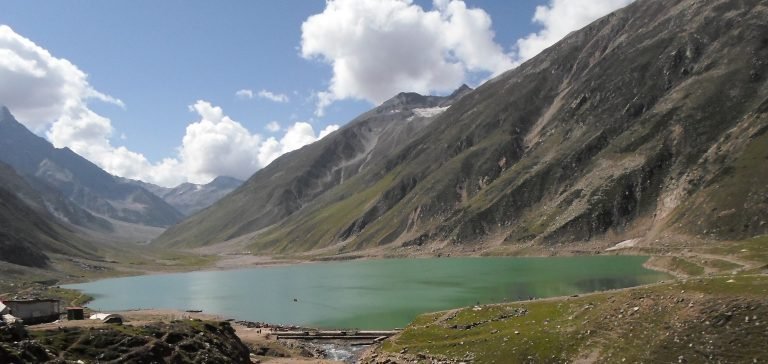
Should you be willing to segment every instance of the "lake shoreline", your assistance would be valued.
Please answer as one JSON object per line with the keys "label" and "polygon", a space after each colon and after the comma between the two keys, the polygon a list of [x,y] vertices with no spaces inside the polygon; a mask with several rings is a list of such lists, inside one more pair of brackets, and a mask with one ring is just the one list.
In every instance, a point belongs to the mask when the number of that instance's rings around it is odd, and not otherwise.
{"label": "lake shoreline", "polygon": [[[487,251],[474,252],[467,254],[436,256],[425,254],[411,255],[407,254],[397,255],[372,254],[310,257],[299,258],[295,257],[287,258],[280,258],[268,255],[224,254],[217,256],[217,260],[211,266],[189,267],[177,267],[167,270],[145,269],[140,268],[129,271],[120,270],[121,265],[106,274],[93,277],[70,277],[59,282],[56,286],[74,284],[89,283],[116,278],[146,276],[156,276],[196,272],[207,272],[228,271],[252,268],[289,266],[313,264],[320,264],[341,261],[361,261],[410,258],[415,259],[448,258],[480,258],[491,257],[546,258],[580,256],[638,256],[649,257],[643,265],[647,269],[671,275],[679,279],[688,277],[686,275],[657,263],[658,259],[668,255],[656,255],[636,249],[627,249],[620,251],[589,251],[573,249],[558,252],[558,254],[546,254],[542,251],[533,254],[511,255],[488,255]],[[86,305],[93,300],[91,298],[79,303]],[[79,291],[66,288],[75,292],[83,293]]]}
{"label": "lake shoreline", "polygon": [[[268,327],[285,327],[276,322],[258,327],[251,327],[242,324],[242,318],[234,318],[226,312],[188,312],[183,309],[194,309],[198,307],[178,307],[174,309],[165,309],[145,308],[125,310],[107,310],[105,312],[121,314],[129,320],[131,325],[141,325],[151,321],[170,322],[176,320],[199,319],[217,321],[229,321],[235,329],[236,334],[245,344],[273,347],[281,347],[286,344],[269,335],[275,332]],[[482,307],[488,307],[506,305],[528,301],[514,299],[490,303],[485,301]],[[617,292],[628,289],[633,289],[640,286],[595,291],[584,293],[578,293],[577,296],[583,296],[608,292]],[[316,261],[302,264],[266,264],[260,264],[255,267],[274,266],[299,266],[308,263],[320,263]],[[537,299],[532,301],[542,301],[567,299],[570,295],[562,295],[553,297]],[[334,344],[326,344],[329,349],[343,351],[347,349],[344,345]],[[462,259],[468,260],[481,259],[494,259],[486,257],[452,257],[445,260]],[[317,357],[302,357],[292,359],[297,361],[288,361],[288,363],[299,362],[306,360],[317,360]],[[302,346],[311,343],[291,340],[290,345]],[[449,311],[473,306],[462,305],[452,306]],[[420,311],[419,315],[437,311],[436,309]],[[524,257],[529,260],[533,258],[534,261],[547,258],[546,257]],[[370,347],[368,351],[376,350],[376,346]],[[495,257],[503,260],[507,259],[500,257]],[[254,266],[247,266],[246,268],[254,268]]]}
{"label": "lake shoreline", "polygon": [[[654,271],[663,272],[676,276],[670,280],[630,287],[579,294],[578,297],[586,297],[608,293],[617,293],[670,284],[681,281],[686,276],[678,271],[664,267],[658,260],[673,257],[683,256],[680,254],[648,254],[649,252],[636,249],[628,249],[624,251],[598,255],[640,255],[648,257],[643,266]],[[237,269],[271,266],[278,266],[301,265],[326,262],[325,260],[315,259],[298,260],[276,259],[272,257],[260,257],[236,260],[240,257],[233,257],[239,264],[233,264],[200,270],[201,269],[192,269],[180,271],[168,272],[145,271],[140,274],[134,274],[130,276],[177,273],[196,271],[225,271]],[[285,359],[284,363],[304,363],[310,360],[317,362],[317,358],[298,357]],[[553,301],[566,301],[573,298],[565,295],[541,299],[540,302]],[[366,256],[353,259],[359,261],[381,259],[402,258],[400,257],[390,257]],[[225,321],[230,319],[226,313],[215,315],[201,313],[216,320]],[[171,313],[169,317],[182,317],[189,314],[181,310],[164,310]],[[244,341],[253,339],[247,330],[238,330],[238,336]],[[134,311],[138,314],[150,315],[159,310],[149,309]],[[497,303],[492,305],[506,305],[533,301],[517,301]],[[524,256],[541,258],[554,257],[541,254],[532,255]],[[79,281],[94,281],[103,279],[107,277],[99,277],[95,279],[85,279]],[[555,256],[589,255],[591,254],[560,254]],[[482,258],[482,254],[476,254],[468,258]],[[378,346],[369,348],[369,353],[377,350]],[[427,255],[413,258],[429,258]],[[745,270],[755,264],[751,264],[744,267]],[[330,360],[322,363],[332,363]],[[462,306],[455,309],[466,308]]]}
{"label": "lake shoreline", "polygon": [[[404,326],[421,313],[477,304],[512,302],[526,299],[576,294],[635,286],[672,278],[644,267],[648,256],[573,256],[569,257],[476,257],[372,259],[316,264],[281,264],[250,266],[240,269],[210,270],[171,275],[167,274],[127,277],[63,287],[99,297],[88,306],[116,310],[155,307],[205,311],[246,320],[332,329],[352,328],[382,330]],[[138,296],[126,294],[137,290],[162,293]],[[372,313],[368,307],[377,307]]]}
{"label": "lake shoreline", "polygon": [[[108,278],[193,272],[198,271],[218,271],[267,266],[299,265],[338,261],[363,261],[368,260],[410,258],[420,259],[456,257],[478,258],[487,257],[535,257],[539,258],[577,256],[611,256],[615,255],[646,256],[653,258],[680,254],[675,251],[660,251],[646,247],[642,244],[635,244],[618,249],[614,249],[623,243],[583,242],[555,247],[544,247],[531,244],[509,247],[497,242],[485,242],[469,247],[460,246],[433,248],[417,246],[410,247],[390,248],[384,247],[343,254],[329,254],[328,248],[292,255],[257,255],[235,252],[230,248],[224,249],[225,253],[213,253],[218,245],[176,252],[181,255],[200,258],[200,262],[159,265],[153,265],[153,260],[163,260],[152,258],[152,253],[139,262],[103,261],[90,261],[81,259],[84,263],[96,266],[102,265],[106,269],[93,275],[81,276],[70,274],[58,280],[60,284],[70,284],[85,283]],[[658,264],[649,264],[646,268],[672,274],[668,268]],[[58,257],[57,261],[64,261],[66,257]]]}
{"label": "lake shoreline", "polygon": [[[133,276],[160,275],[201,271],[226,271],[247,268],[314,264],[340,260],[363,261],[367,260],[401,258],[405,257],[416,258],[432,258],[430,254],[368,254],[351,256],[317,257],[292,257],[256,256],[240,254],[217,255],[216,260],[203,265],[178,266],[166,267],[162,269],[142,269],[142,266],[130,266],[126,264],[116,264],[115,269],[95,276],[81,277],[69,276],[61,282],[73,283],[92,282],[109,278]],[[648,286],[661,285],[678,281],[689,276],[669,266],[669,258],[683,258],[689,260],[696,257],[700,253],[698,249],[691,250],[680,247],[680,249],[654,250],[634,246],[616,251],[607,251],[581,247],[551,254],[543,250],[519,252],[511,254],[500,254],[501,256],[518,257],[535,257],[540,258],[570,256],[640,255],[650,257],[642,266],[655,271],[670,274],[676,277],[670,281],[617,289],[606,292],[620,292],[639,289]],[[478,258],[500,255],[486,251],[449,254],[450,257],[461,257]],[[745,265],[738,270],[744,270],[753,268],[757,266],[755,262],[745,261]],[[567,300],[570,296],[558,296],[544,299],[548,300]],[[225,312],[215,316],[225,321],[229,315]],[[590,293],[583,294],[580,296],[599,294],[607,291],[597,291]],[[723,253],[722,259],[733,259],[728,255]],[[176,315],[183,315],[183,310],[175,310]],[[504,302],[499,305],[509,304],[512,302]],[[709,250],[702,253],[711,253]]]}

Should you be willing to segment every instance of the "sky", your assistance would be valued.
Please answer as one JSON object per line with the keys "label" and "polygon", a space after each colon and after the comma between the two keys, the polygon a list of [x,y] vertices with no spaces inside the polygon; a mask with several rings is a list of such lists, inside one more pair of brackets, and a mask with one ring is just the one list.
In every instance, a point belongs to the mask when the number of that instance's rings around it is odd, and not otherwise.
{"label": "sky", "polygon": [[474,87],[524,62],[569,33],[633,0],[307,0],[241,1],[165,0],[80,1],[4,0],[0,4],[0,104],[7,106],[20,122],[58,147],[68,147],[113,174],[170,187],[186,182],[206,183],[220,174],[245,179],[281,155],[322,138],[373,107],[402,91],[441,95],[450,93],[464,83]]}

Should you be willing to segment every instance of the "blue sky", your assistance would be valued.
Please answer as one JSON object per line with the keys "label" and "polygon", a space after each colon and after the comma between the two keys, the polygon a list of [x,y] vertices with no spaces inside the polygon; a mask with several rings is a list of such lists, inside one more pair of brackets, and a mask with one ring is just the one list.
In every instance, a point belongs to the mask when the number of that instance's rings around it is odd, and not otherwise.
{"label": "blue sky", "polygon": [[[6,0],[0,3],[0,25],[7,25],[6,36],[29,40],[56,60],[65,59],[86,75],[86,85],[75,99],[83,104],[79,112],[63,108],[43,112],[25,102],[4,100],[0,85],[0,104],[8,105],[21,121],[59,146],[68,146],[113,173],[169,186],[182,181],[204,182],[218,174],[235,174],[242,179],[282,152],[312,141],[328,126],[342,125],[373,106],[395,90],[446,93],[460,81],[473,85],[530,57],[521,47],[531,45],[530,55],[574,29],[629,2],[629,0],[599,0],[586,5],[574,0],[525,0],[517,1],[465,0],[461,8],[449,0],[404,2],[389,8],[393,15],[406,14],[401,22],[393,21],[392,26],[414,27],[405,34],[380,32],[370,36],[371,41],[353,45],[337,40],[356,39],[353,28],[344,28],[342,11],[348,11],[352,18],[371,16],[367,21],[388,29],[390,19],[369,14],[382,4],[399,0],[380,1],[366,8],[358,8],[362,2],[338,1],[332,13],[332,2],[313,0],[263,1],[50,1]],[[455,34],[446,38],[444,71],[425,76],[417,75],[388,86],[381,69],[426,70],[413,61],[387,60],[385,65],[365,65],[345,71],[334,68],[334,61],[365,62],[364,52],[391,51],[383,47],[402,44],[406,50],[412,34],[425,31],[425,41],[442,36],[431,33],[433,25],[442,27],[434,31]],[[249,162],[245,149],[229,150],[200,135],[217,127],[221,134],[240,126],[250,133],[243,145],[270,150],[270,155],[259,161]],[[36,96],[39,88],[59,83],[35,83],[18,77],[18,67],[0,64],[0,83],[6,78]],[[101,132],[108,139],[102,148],[92,148],[96,143],[82,138]],[[478,21],[477,25],[464,27],[453,20],[461,15]],[[257,95],[263,90],[282,97],[280,103]],[[186,127],[207,119],[212,123],[191,132]],[[18,42],[5,46],[6,50],[24,56]],[[301,29],[310,16],[323,13],[309,28]],[[415,53],[423,47],[414,42],[413,59],[431,59]],[[253,97],[237,97],[238,90],[250,90]],[[430,18],[426,13],[443,15],[443,24],[434,25],[439,16]],[[488,29],[483,27],[483,13],[493,22]],[[326,105],[319,106],[322,93],[328,94]],[[269,122],[279,123],[280,129],[266,127]],[[80,126],[93,132],[73,133]],[[161,168],[162,159],[175,160]],[[270,136],[274,138],[271,148],[265,147]],[[242,154],[216,157],[216,153]],[[232,137],[227,144],[244,139]],[[196,156],[205,162],[191,161]],[[528,37],[529,43],[517,42]],[[73,97],[62,91],[63,98]]]}

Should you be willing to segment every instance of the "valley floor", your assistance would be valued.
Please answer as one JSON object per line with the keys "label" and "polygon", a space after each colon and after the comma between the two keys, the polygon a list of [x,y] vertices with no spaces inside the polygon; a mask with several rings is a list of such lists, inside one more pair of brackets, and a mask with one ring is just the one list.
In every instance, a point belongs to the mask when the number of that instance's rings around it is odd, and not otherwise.
{"label": "valley floor", "polygon": [[[420,316],[403,332],[368,352],[363,362],[372,363],[400,362],[445,363],[472,362],[476,363],[509,362],[509,358],[521,362],[701,362],[763,362],[768,360],[768,351],[764,347],[768,335],[768,235],[738,242],[669,243],[651,247],[634,244],[622,244],[620,249],[608,251],[582,247],[565,254],[622,254],[651,256],[646,266],[677,276],[675,280],[653,285],[585,295],[464,308]],[[84,304],[89,298],[72,291],[56,288],[58,282],[82,281],[117,276],[211,269],[231,269],[268,264],[294,264],[329,259],[319,256],[258,257],[241,254],[215,256],[173,252],[148,252],[144,255],[123,256],[121,260],[85,261],[58,257],[54,258],[55,272],[2,266],[3,277],[0,281],[0,297],[58,297],[70,305]],[[256,329],[233,323],[237,335],[250,349],[255,361],[278,363],[318,362],[317,354],[302,344],[278,341],[268,335],[269,329]],[[144,310],[123,313],[131,325],[142,325],[152,322],[172,323],[180,319],[224,320],[219,317],[176,311]],[[455,255],[549,255],[544,251],[525,248],[501,253],[497,251],[455,251]],[[401,256],[420,256],[425,254],[394,254],[379,252],[330,259],[362,259]],[[90,326],[89,321],[33,327],[33,331],[55,330],[61,325]]]}

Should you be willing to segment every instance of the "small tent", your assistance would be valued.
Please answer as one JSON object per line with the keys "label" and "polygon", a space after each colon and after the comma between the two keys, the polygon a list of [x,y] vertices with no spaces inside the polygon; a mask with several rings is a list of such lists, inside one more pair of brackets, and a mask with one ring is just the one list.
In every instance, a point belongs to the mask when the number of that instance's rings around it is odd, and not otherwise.
{"label": "small tent", "polygon": [[92,320],[100,320],[106,323],[111,324],[122,324],[123,322],[123,317],[119,315],[115,314],[101,313],[97,313],[90,316],[91,321]]}

